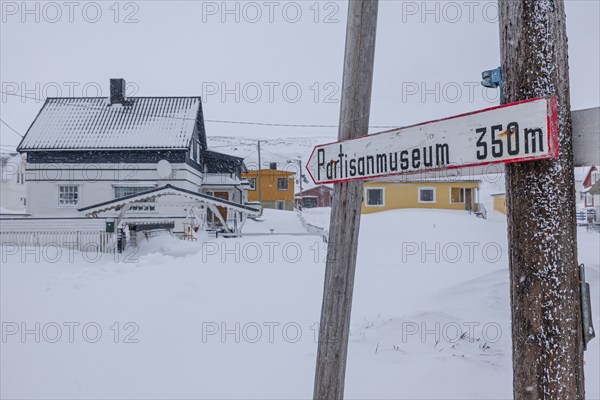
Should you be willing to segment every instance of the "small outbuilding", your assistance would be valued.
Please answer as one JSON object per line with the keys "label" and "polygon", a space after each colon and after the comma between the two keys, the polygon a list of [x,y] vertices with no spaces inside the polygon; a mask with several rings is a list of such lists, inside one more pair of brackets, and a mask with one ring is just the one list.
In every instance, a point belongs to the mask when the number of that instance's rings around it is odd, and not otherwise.
{"label": "small outbuilding", "polygon": [[319,185],[312,188],[303,191],[296,194],[296,199],[297,203],[302,205],[302,208],[331,207],[333,196],[333,188],[329,186],[325,185]]}

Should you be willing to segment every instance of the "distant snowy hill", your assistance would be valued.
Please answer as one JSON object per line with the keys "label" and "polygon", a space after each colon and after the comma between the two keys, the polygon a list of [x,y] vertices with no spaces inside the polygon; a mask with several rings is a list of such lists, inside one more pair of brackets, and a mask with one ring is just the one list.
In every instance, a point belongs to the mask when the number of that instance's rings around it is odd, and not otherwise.
{"label": "distant snowy hill", "polygon": [[275,162],[280,163],[302,159],[303,163],[307,161],[314,147],[319,144],[328,143],[336,140],[335,136],[309,137],[283,137],[274,139],[254,138],[241,138],[225,136],[207,136],[209,149],[245,158],[246,164],[257,163],[258,159],[257,145],[259,140],[261,141],[261,157],[263,163]]}
{"label": "distant snowy hill", "polygon": [[303,189],[314,186],[307,173],[305,167],[313,149],[317,145],[336,141],[336,137],[332,136],[290,137],[282,137],[274,139],[252,138],[242,138],[226,136],[209,136],[207,137],[209,149],[220,152],[244,158],[246,166],[250,169],[257,169],[258,165],[258,142],[260,139],[261,145],[261,161],[263,169],[269,168],[270,163],[277,163],[277,169],[297,172],[299,167],[298,160],[302,160],[302,172],[306,178],[303,183]]}

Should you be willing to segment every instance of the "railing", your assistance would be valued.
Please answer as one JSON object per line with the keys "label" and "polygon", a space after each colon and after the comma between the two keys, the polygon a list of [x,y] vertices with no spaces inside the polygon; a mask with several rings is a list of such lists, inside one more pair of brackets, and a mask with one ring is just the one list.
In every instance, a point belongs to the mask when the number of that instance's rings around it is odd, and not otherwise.
{"label": "railing", "polygon": [[62,247],[84,252],[105,253],[114,253],[116,248],[112,233],[101,231],[56,231],[34,232],[5,231],[0,233],[0,245],[21,247],[25,246],[46,247]]}
{"label": "railing", "polygon": [[590,223],[586,225],[587,232],[588,231],[595,231],[600,233],[600,223]]}
{"label": "railing", "polygon": [[324,242],[328,242],[328,231],[325,229],[309,223],[306,221],[301,212],[297,212],[297,215],[306,231],[311,234],[321,236]]}
{"label": "railing", "polygon": [[477,202],[476,207],[475,215],[484,219],[487,219],[487,211],[483,203],[478,203]]}

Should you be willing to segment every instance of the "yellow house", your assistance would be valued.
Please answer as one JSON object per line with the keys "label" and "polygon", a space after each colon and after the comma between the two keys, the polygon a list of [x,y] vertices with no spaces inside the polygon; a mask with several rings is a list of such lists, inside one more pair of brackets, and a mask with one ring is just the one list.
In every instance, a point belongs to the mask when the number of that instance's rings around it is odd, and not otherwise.
{"label": "yellow house", "polygon": [[362,213],[366,214],[393,209],[418,208],[478,211],[478,197],[479,181],[470,179],[450,179],[442,181],[438,180],[406,181],[372,181],[364,184],[364,189],[362,207]]}
{"label": "yellow house", "polygon": [[[262,198],[261,203],[262,207],[269,208],[292,211],[294,208],[294,197],[295,173],[293,172],[271,169],[260,170],[261,193]],[[259,190],[258,186],[259,178],[259,170],[252,170],[242,174],[242,178],[249,182],[248,191],[248,201],[259,201]]]}
{"label": "yellow house", "polygon": [[504,214],[507,214],[506,199],[506,194],[504,193],[497,193],[499,194],[494,194],[492,195],[493,199],[493,204],[494,210],[498,211]]}

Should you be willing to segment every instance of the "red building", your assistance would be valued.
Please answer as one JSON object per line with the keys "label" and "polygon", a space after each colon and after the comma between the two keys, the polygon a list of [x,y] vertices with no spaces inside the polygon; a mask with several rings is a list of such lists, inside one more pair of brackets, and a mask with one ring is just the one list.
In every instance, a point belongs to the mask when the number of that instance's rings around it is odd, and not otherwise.
{"label": "red building", "polygon": [[323,185],[319,185],[312,188],[296,194],[296,201],[298,205],[301,202],[303,208],[327,207],[331,207],[333,194],[333,188],[329,186]]}

